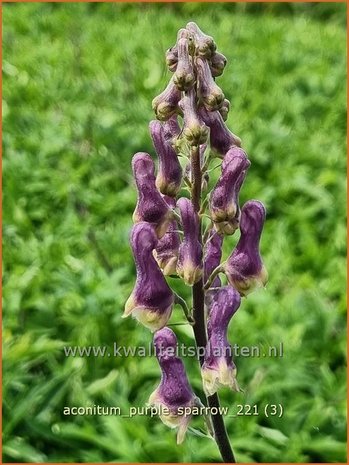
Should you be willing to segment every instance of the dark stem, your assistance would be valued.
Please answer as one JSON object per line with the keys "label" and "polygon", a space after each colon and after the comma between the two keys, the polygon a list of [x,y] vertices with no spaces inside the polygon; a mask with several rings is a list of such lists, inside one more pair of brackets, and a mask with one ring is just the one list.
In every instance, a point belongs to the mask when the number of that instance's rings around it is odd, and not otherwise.
{"label": "dark stem", "polygon": [[[202,279],[194,285],[192,290],[193,304],[193,312],[194,322],[193,329],[197,348],[200,355],[199,361],[201,366],[204,360],[203,351],[201,347],[205,348],[207,343],[205,319],[204,308],[204,296],[203,281]],[[210,408],[215,407],[218,413],[215,415],[211,415],[212,423],[214,431],[214,438],[217,444],[223,460],[226,463],[236,463],[235,457],[231,447],[225,426],[222,415],[219,412],[220,404],[218,394],[207,397],[207,402]],[[191,199],[195,210],[199,213],[201,206],[201,191],[202,175],[200,163],[200,157],[199,146],[192,147],[191,160]],[[199,240],[202,245],[201,219],[200,222]]]}

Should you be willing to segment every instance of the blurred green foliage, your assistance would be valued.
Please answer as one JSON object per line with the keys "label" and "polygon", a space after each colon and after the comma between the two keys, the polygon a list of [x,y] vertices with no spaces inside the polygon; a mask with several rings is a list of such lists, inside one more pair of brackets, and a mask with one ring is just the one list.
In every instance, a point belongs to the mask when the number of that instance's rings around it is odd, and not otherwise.
{"label": "blurred green foliage", "polygon": [[[153,152],[148,132],[152,98],[162,90],[169,76],[164,63],[164,51],[173,44],[178,29],[191,19],[215,38],[219,48],[228,58],[227,68],[219,83],[233,104],[227,124],[241,137],[252,163],[240,200],[258,198],[267,205],[268,217],[262,242],[263,255],[270,274],[268,288],[245,299],[230,328],[230,340],[242,346],[284,345],[284,358],[237,358],[238,379],[244,393],[221,392],[222,405],[251,404],[282,403],[284,410],[282,418],[260,416],[226,417],[226,422],[239,462],[346,462],[346,340],[345,336],[346,202],[346,40],[344,4],[99,4],[4,4],[3,13],[3,137],[4,158],[3,219],[4,257],[3,410],[4,461],[12,462],[160,462],[215,462],[220,460],[214,441],[189,434],[183,446],[175,446],[175,435],[156,418],[139,416],[132,419],[106,416],[63,416],[63,406],[82,405],[143,406],[159,380],[159,369],[155,358],[66,358],[63,345],[138,345],[151,342],[151,334],[133,321],[121,319],[124,303],[132,289],[135,271],[127,240],[136,196],[130,173],[131,155],[138,150]],[[202,397],[200,375],[195,359],[184,360],[194,389]],[[191,344],[191,329],[184,325],[174,327],[181,341]],[[227,255],[237,240],[229,237],[224,247]],[[175,282],[176,288],[188,298],[190,292]],[[193,426],[202,428],[202,419],[195,419]],[[173,321],[182,321],[179,309]]]}

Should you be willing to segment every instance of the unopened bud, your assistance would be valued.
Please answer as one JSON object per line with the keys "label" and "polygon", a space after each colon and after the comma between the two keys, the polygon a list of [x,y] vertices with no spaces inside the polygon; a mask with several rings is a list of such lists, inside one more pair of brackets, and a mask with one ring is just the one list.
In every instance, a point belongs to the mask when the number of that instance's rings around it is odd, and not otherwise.
{"label": "unopened bud", "polygon": [[222,54],[216,51],[212,56],[210,60],[210,66],[211,72],[213,77],[217,77],[221,75],[222,75],[223,72],[226,65],[227,61],[226,57]]}
{"label": "unopened bud", "polygon": [[210,58],[216,49],[216,45],[212,37],[207,35],[201,31],[195,22],[189,22],[185,28],[192,33],[194,38],[195,50],[196,54],[202,56],[206,58]]}
{"label": "unopened bud", "polygon": [[189,145],[196,146],[203,144],[207,141],[208,136],[209,132],[208,128],[202,121],[199,117],[197,112],[196,105],[196,97],[194,89],[190,89],[182,99],[179,104],[180,107],[183,112],[184,116],[183,135],[189,144]]}
{"label": "unopened bud", "polygon": [[223,93],[221,89],[215,82],[212,76],[210,68],[208,63],[206,59],[197,56],[196,61],[197,77],[200,96],[203,103],[205,107],[208,111],[212,111],[219,110],[222,106],[225,98]]}
{"label": "unopened bud", "polygon": [[181,93],[178,89],[174,83],[172,78],[167,86],[163,92],[159,95],[153,99],[152,106],[157,118],[162,121],[166,121],[167,120],[178,111],[178,104],[181,97]]}
{"label": "unopened bud", "polygon": [[180,91],[186,91],[192,88],[195,82],[195,78],[192,65],[190,60],[188,48],[188,40],[182,37],[178,42],[178,62],[176,70],[174,75],[173,80],[175,84]]}

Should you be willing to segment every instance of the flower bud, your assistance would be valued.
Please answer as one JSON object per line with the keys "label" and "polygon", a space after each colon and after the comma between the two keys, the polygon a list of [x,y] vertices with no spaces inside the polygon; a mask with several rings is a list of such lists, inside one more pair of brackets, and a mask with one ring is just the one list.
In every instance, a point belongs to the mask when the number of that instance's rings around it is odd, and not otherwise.
{"label": "flower bud", "polygon": [[173,72],[177,69],[178,57],[178,49],[175,45],[175,47],[172,47],[166,51],[166,63],[170,71]]}
{"label": "flower bud", "polygon": [[189,144],[189,145],[196,146],[203,144],[207,141],[209,131],[207,126],[202,122],[197,113],[196,104],[196,96],[193,88],[185,94],[179,103],[180,108],[183,112],[184,116],[183,135]]}
{"label": "flower bud", "polygon": [[155,112],[157,119],[163,121],[167,120],[178,111],[178,103],[181,97],[181,93],[178,89],[174,83],[172,78],[167,86],[163,92],[152,100],[152,107]]}
{"label": "flower bud", "polygon": [[256,288],[265,286],[268,276],[260,255],[259,248],[260,239],[265,219],[265,208],[263,204],[256,200],[252,200],[245,203],[241,210],[240,226],[241,234],[240,238],[236,247],[226,262],[224,270],[230,284],[239,291],[241,295],[245,296],[251,292]]}
{"label": "flower bud", "polygon": [[159,385],[150,396],[148,404],[160,410],[160,418],[165,425],[171,428],[178,428],[177,437],[177,443],[179,444],[183,442],[192,414],[185,414],[186,409],[190,410],[200,404],[199,400],[195,395],[192,390],[187,377],[183,363],[176,355],[177,339],[173,331],[166,327],[157,332],[154,337],[154,343],[156,355],[161,369],[161,380]]}
{"label": "flower bud", "polygon": [[215,82],[212,76],[208,62],[204,59],[198,56],[196,59],[197,81],[198,79],[199,92],[201,99],[205,107],[208,111],[212,111],[219,110],[222,106],[225,97],[221,89]]}
{"label": "flower bud", "polygon": [[153,331],[163,328],[167,323],[171,315],[174,303],[174,296],[165,279],[153,256],[153,251],[157,244],[158,240],[153,226],[148,223],[142,222],[133,226],[131,233],[130,241],[134,257],[136,268],[136,282],[133,290],[125,305],[124,317],[131,315],[146,327]]}
{"label": "flower bud", "polygon": [[176,70],[173,79],[174,83],[180,91],[186,91],[192,88],[195,82],[195,78],[192,65],[189,57],[188,44],[188,40],[185,38],[181,38],[178,42],[178,62]]}
{"label": "flower bud", "polygon": [[230,148],[234,146],[241,147],[241,141],[239,137],[238,137],[229,130],[225,124],[221,115],[218,111],[209,112],[205,107],[200,107],[199,112],[200,116],[204,122],[210,129],[210,144],[211,148],[217,153],[218,157],[223,158]]}
{"label": "flower bud", "polygon": [[[208,236],[208,239],[205,245],[204,252],[204,282],[206,282],[215,268],[220,264],[222,253],[223,236],[219,234],[213,229],[211,229]],[[220,287],[222,283],[218,275],[212,283],[212,287]]]}
{"label": "flower bud", "polygon": [[182,169],[176,153],[174,149],[165,137],[165,131],[162,123],[156,120],[152,120],[149,125],[151,135],[154,146],[159,159],[158,172],[156,178],[156,186],[162,194],[174,197],[177,195],[181,187],[182,177]]}
{"label": "flower bud", "polygon": [[235,147],[228,152],[222,163],[222,171],[216,185],[210,195],[210,210],[211,218],[214,223],[216,230],[223,234],[233,233],[238,226],[239,214],[239,205],[238,201],[240,189],[245,178],[246,172],[250,165],[250,163],[245,153],[242,149]]}
{"label": "flower bud", "polygon": [[173,213],[161,196],[155,185],[154,163],[149,154],[142,152],[137,152],[132,159],[132,167],[138,193],[138,198],[136,208],[133,214],[133,220],[135,224],[144,221],[150,223],[155,227],[158,237],[161,238],[167,230],[169,222],[173,219]]}
{"label": "flower bud", "polygon": [[199,218],[190,200],[186,198],[180,198],[177,203],[180,210],[184,236],[179,248],[179,253],[177,265],[177,274],[184,280],[186,284],[191,286],[200,280],[203,274],[202,251],[202,247],[199,241]]}
{"label": "flower bud", "polygon": [[226,65],[227,61],[226,57],[222,54],[216,51],[212,56],[210,60],[210,64],[209,64],[211,72],[213,77],[217,77],[221,75],[222,75],[223,72]]}
{"label": "flower bud", "polygon": [[202,56],[206,58],[210,58],[216,49],[216,45],[212,37],[205,34],[201,31],[197,24],[193,22],[189,22],[186,27],[189,32],[193,34],[196,54]]}
{"label": "flower bud", "polygon": [[[178,226],[176,220],[172,220],[169,225],[168,229],[166,233],[158,242],[156,247],[154,251],[154,256],[159,266],[162,270],[165,275],[172,275],[176,274],[176,266],[178,257],[178,253],[180,242],[178,231]],[[173,198],[165,196],[164,198],[167,204],[172,208],[176,208],[176,202]]]}
{"label": "flower bud", "polygon": [[225,99],[224,100],[224,101],[221,108],[220,107],[219,113],[221,114],[223,121],[226,121],[229,113],[230,108],[230,104],[229,100]]}
{"label": "flower bud", "polygon": [[227,331],[230,320],[240,306],[241,299],[239,293],[228,285],[221,288],[207,292],[208,295],[206,302],[209,306],[209,312],[207,328],[208,334],[208,340],[205,351],[204,362],[201,369],[204,390],[206,395],[210,396],[217,392],[219,386],[227,386],[239,392],[239,389],[236,380],[236,368],[232,358],[232,350],[227,338]]}

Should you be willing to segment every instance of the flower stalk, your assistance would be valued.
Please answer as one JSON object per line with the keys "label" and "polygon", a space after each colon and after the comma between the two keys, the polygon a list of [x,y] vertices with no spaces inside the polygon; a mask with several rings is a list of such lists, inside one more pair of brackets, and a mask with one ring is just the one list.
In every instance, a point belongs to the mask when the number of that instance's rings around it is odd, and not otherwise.
{"label": "flower stalk", "polygon": [[[235,458],[220,410],[219,389],[226,387],[239,392],[235,363],[229,354],[211,353],[211,348],[222,352],[231,347],[228,338],[228,327],[231,319],[240,306],[241,298],[267,283],[267,274],[259,250],[260,239],[265,219],[265,208],[261,202],[252,199],[240,208],[239,197],[250,162],[241,145],[241,140],[225,126],[230,105],[215,79],[223,73],[227,60],[217,49],[214,39],[202,32],[195,23],[191,22],[177,33],[177,43],[165,53],[169,70],[173,75],[164,91],[154,99],[152,104],[157,120],[151,122],[149,128],[158,159],[157,175],[151,155],[141,152],[133,157],[132,166],[138,194],[131,239],[137,274],[136,284],[125,306],[125,316],[131,315],[153,332],[161,374],[160,384],[150,397],[150,404],[166,406],[169,411],[160,417],[164,424],[177,430],[177,443],[183,441],[193,414],[182,415],[182,408],[194,407],[201,404],[199,397],[193,392],[183,362],[170,351],[177,343],[177,336],[168,326],[175,303],[182,307],[188,324],[192,325],[201,370],[203,391],[206,396],[206,403],[211,411],[217,412],[204,419],[225,463],[236,463]],[[176,277],[192,288],[192,300],[190,304],[171,290],[167,277]],[[221,262],[223,241],[233,235],[237,230],[241,237],[226,261]],[[215,186],[210,184],[210,173],[218,167],[221,171]],[[217,165],[216,158],[222,162]]]}

